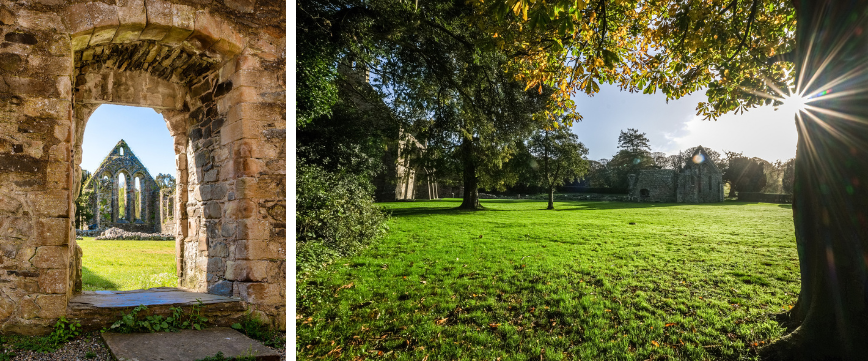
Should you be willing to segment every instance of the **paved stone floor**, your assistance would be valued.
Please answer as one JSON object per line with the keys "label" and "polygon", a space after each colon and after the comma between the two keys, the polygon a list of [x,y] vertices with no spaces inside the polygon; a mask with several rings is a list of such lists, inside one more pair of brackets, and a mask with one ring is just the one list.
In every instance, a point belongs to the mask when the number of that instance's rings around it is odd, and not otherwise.
{"label": "paved stone floor", "polygon": [[205,293],[198,293],[170,287],[161,287],[142,290],[124,291],[86,291],[72,298],[69,303],[69,308],[101,308],[146,306],[159,305],[196,305],[200,301],[204,304],[208,304],[239,301],[238,299]]}
{"label": "paved stone floor", "polygon": [[103,333],[102,336],[114,356],[120,361],[185,361],[201,359],[215,355],[221,351],[226,358],[245,356],[254,356],[257,360],[276,361],[281,359],[280,353],[273,350],[231,328],[222,327],[206,329],[198,331],[188,330],[177,332],[168,332],[129,334]]}

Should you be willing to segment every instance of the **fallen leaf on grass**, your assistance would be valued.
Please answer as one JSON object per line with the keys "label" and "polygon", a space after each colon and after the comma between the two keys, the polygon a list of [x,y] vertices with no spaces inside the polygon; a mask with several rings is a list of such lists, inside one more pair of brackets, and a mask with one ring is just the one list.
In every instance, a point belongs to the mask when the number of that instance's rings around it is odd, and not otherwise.
{"label": "fallen leaf on grass", "polygon": [[348,289],[353,287],[354,285],[354,283],[352,281],[350,284],[344,285],[340,287],[336,290],[336,295],[337,293],[337,292],[344,289]]}
{"label": "fallen leaf on grass", "polygon": [[427,282],[423,280],[424,281],[420,281],[421,284],[427,284]]}
{"label": "fallen leaf on grass", "polygon": [[488,324],[491,328],[496,329],[498,328],[500,324],[498,323],[491,323],[489,324]]}
{"label": "fallen leaf on grass", "polygon": [[668,327],[676,325],[676,323],[668,323],[663,327]]}
{"label": "fallen leaf on grass", "polygon": [[444,318],[442,319],[436,320],[436,322],[434,322],[438,325],[441,325],[447,321],[448,319],[449,318]]}
{"label": "fallen leaf on grass", "polygon": [[654,346],[657,347],[660,345],[655,341],[651,341]]}

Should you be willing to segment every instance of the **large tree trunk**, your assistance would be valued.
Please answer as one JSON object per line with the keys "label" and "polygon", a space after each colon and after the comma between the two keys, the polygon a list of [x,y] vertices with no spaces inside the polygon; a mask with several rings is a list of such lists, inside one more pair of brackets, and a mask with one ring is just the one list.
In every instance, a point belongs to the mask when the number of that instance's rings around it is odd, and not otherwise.
{"label": "large tree trunk", "polygon": [[463,179],[464,187],[462,204],[459,207],[459,209],[470,210],[475,210],[480,208],[478,194],[478,181],[476,173],[476,165],[473,153],[473,141],[469,139],[464,139],[461,146],[462,152],[463,174]]}
{"label": "large tree trunk", "polygon": [[768,359],[791,360],[868,359],[868,229],[868,108],[868,76],[865,56],[868,52],[868,0],[851,1],[799,1],[797,5],[798,21],[796,62],[797,88],[806,96],[830,89],[829,94],[812,100],[796,120],[799,138],[795,167],[795,179],[793,207],[796,237],[801,273],[801,291],[795,307],[782,317],[792,331],[760,351]]}

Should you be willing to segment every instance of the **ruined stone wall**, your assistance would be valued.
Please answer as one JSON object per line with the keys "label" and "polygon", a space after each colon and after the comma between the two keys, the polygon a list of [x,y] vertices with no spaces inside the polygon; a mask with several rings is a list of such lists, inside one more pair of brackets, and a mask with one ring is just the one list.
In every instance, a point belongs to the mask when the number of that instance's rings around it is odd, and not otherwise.
{"label": "ruined stone wall", "polygon": [[[641,170],[631,183],[628,193],[629,199],[642,202],[676,202],[676,191],[677,181],[675,171],[670,169],[660,169],[658,170]],[[647,196],[642,194],[647,192]]]}
{"label": "ruined stone wall", "polygon": [[688,167],[685,167],[679,175],[679,202],[694,203],[723,202],[723,193],[723,184],[721,172],[714,166],[706,162],[699,164],[694,164]]}
{"label": "ruined stone wall", "polygon": [[0,332],[46,333],[55,320],[66,313],[66,305],[80,283],[81,253],[72,230],[73,202],[80,178],[81,142],[88,117],[99,104],[110,103],[152,107],[163,114],[175,142],[178,187],[176,191],[176,247],[180,280],[198,290],[241,297],[260,315],[285,328],[285,267],[286,151],[284,2],[256,0],[175,2],[159,0],[132,0],[73,2],[50,0],[20,1],[0,0],[0,179]]}

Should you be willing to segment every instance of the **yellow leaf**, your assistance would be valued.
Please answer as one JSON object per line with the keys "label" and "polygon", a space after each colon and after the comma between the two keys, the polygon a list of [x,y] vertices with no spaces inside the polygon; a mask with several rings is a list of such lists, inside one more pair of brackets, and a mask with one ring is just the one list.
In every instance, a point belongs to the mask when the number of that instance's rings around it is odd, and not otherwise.
{"label": "yellow leaf", "polygon": [[513,9],[512,9],[515,15],[518,16],[520,11],[521,11],[521,1],[518,1],[513,7]]}
{"label": "yellow leaf", "polygon": [[659,345],[656,341],[652,341],[651,340],[652,344],[654,344],[655,347],[658,347]]}

